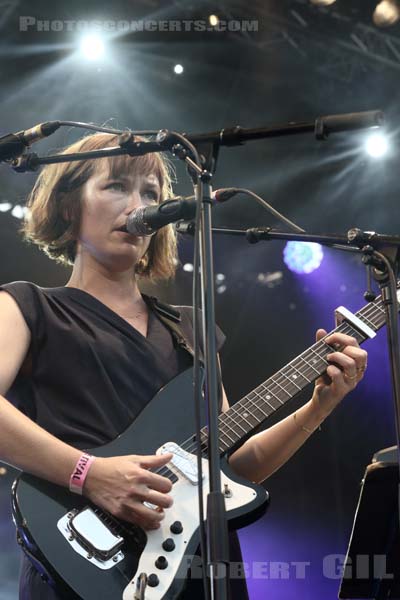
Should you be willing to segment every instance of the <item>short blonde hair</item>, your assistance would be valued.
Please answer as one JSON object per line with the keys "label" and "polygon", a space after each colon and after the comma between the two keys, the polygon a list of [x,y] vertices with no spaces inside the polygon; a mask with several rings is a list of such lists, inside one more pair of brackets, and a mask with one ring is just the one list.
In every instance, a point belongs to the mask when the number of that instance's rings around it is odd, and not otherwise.
{"label": "short blonde hair", "polygon": [[[81,215],[81,188],[98,169],[109,169],[111,178],[117,178],[122,175],[140,173],[146,175],[154,174],[158,178],[161,190],[160,203],[172,195],[171,178],[172,166],[162,154],[152,153],[142,156],[132,157],[127,155],[46,165],[41,171],[27,200],[28,213],[20,230],[25,240],[37,245],[52,259],[65,265],[71,265],[75,262],[77,241],[80,229]],[[175,274],[177,259],[177,247],[175,230],[171,224],[159,230],[152,238],[148,250],[135,267],[135,273],[150,280],[167,279]],[[96,133],[85,137],[64,149],[60,154],[67,154],[100,149],[117,145],[118,134]]]}

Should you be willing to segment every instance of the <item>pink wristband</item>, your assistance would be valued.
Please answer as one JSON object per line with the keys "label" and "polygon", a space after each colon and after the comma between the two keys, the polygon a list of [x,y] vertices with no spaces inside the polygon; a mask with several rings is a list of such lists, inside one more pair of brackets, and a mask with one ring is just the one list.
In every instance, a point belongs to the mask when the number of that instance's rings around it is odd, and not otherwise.
{"label": "pink wristband", "polygon": [[69,487],[70,491],[77,494],[82,495],[83,487],[86,477],[89,471],[91,465],[94,461],[96,457],[93,456],[86,453],[83,453],[80,457],[70,478]]}

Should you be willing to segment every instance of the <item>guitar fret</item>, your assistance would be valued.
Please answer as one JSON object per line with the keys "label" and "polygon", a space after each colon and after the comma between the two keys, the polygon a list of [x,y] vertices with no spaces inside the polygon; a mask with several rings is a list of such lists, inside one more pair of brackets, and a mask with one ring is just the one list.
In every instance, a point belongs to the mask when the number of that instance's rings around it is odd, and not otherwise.
{"label": "guitar fret", "polygon": [[[244,419],[249,426],[251,428],[252,428],[259,423],[258,422],[255,416],[250,413],[245,409],[241,412],[237,412],[236,405],[233,408],[235,409],[237,414],[243,419]],[[250,422],[248,418],[252,418],[255,422],[255,423]]]}
{"label": "guitar fret", "polygon": [[[264,418],[268,416],[268,413],[265,413],[263,409],[255,402],[253,402],[252,405],[256,410],[260,411]],[[274,407],[267,402],[272,410],[272,408]],[[261,396],[260,399],[263,399]]]}
{"label": "guitar fret", "polygon": [[312,382],[310,381],[302,371],[293,365],[290,365],[290,368],[295,372],[292,372],[290,376],[290,380],[299,390],[303,388],[302,387],[297,385],[295,381],[293,381],[299,377],[303,378],[307,383],[307,384]]}
{"label": "guitar fret", "polygon": [[372,328],[376,327],[375,326],[373,322],[364,315],[363,316],[359,318],[364,321],[365,321],[371,325],[372,325]]}
{"label": "guitar fret", "polygon": [[[232,413],[235,418],[234,417],[234,421],[246,434],[248,431],[250,427],[250,430],[253,426],[252,422],[251,424],[246,418],[247,414],[245,411],[245,415],[240,414],[235,408],[236,407],[232,407]],[[245,426],[242,425],[243,422]]]}
{"label": "guitar fret", "polygon": [[[241,404],[243,401],[243,405],[246,401],[251,403],[252,408],[254,408],[260,411],[263,417],[263,418],[268,416],[268,413],[265,413],[259,405],[259,401],[260,401],[265,404],[265,398],[259,393],[254,390],[251,392],[237,404]],[[271,409],[275,408],[271,405],[269,405]]]}
{"label": "guitar fret", "polygon": [[[321,363],[325,366],[328,364],[326,360],[322,357],[312,348],[310,348],[310,350],[313,354],[317,356],[318,360],[314,359],[314,364],[318,363],[319,362],[323,362]],[[318,371],[319,373],[321,372],[319,371]]]}
{"label": "guitar fret", "polygon": [[240,440],[240,436],[236,436],[232,437],[226,433],[226,431],[219,430],[219,441],[225,444],[229,447],[231,447],[236,443],[239,438]]}
{"label": "guitar fret", "polygon": [[[246,429],[243,428],[240,423],[236,421],[232,418],[232,414],[228,416],[226,420],[227,422],[230,421],[232,422],[233,420],[234,425],[237,425],[242,431],[243,432],[247,433]],[[237,434],[238,432],[234,429],[236,428],[232,427],[229,423],[229,427]]]}
{"label": "guitar fret", "polygon": [[247,418],[249,415],[249,413],[245,410],[244,409],[243,413],[238,412],[238,411],[235,404],[232,408],[237,417],[245,421],[246,424],[251,427],[253,426],[253,424],[249,422]]}
{"label": "guitar fret", "polygon": [[221,435],[225,435],[233,444],[235,441],[235,440],[231,438],[229,434],[225,431],[221,432]]}
{"label": "guitar fret", "polygon": [[307,367],[311,369],[312,369],[319,377],[320,373],[309,361],[302,357],[302,354],[299,358],[305,363],[306,363]]}
{"label": "guitar fret", "polygon": [[[281,385],[278,381],[274,380],[271,376],[270,380],[276,385],[278,385],[287,396],[290,397],[291,395],[285,387]],[[279,398],[278,396],[278,400],[280,400]]]}
{"label": "guitar fret", "polygon": [[[345,333],[354,337],[359,343],[364,342],[367,336],[363,333],[362,333],[357,329],[350,324],[348,324]],[[360,319],[365,321],[368,320],[363,317]]]}
{"label": "guitar fret", "polygon": [[370,307],[368,307],[372,310],[361,311],[361,316],[365,316],[363,315],[368,312],[368,317],[375,318],[376,318],[378,322],[375,326],[377,329],[384,323],[384,319],[383,321],[381,320],[382,314],[385,315],[385,309],[381,306],[381,302],[377,303],[375,303]]}
{"label": "guitar fret", "polygon": [[[276,409],[278,407],[269,401],[276,399],[274,400],[278,401],[278,406],[282,404],[278,396],[271,390],[270,386],[268,386],[268,389],[265,385],[263,390],[267,393],[262,398],[272,409]],[[269,381],[265,383],[269,383]]]}
{"label": "guitar fret", "polygon": [[219,448],[221,453],[224,453],[231,448],[231,445],[226,443],[227,442],[223,443],[225,442],[223,441],[220,436],[219,443]]}
{"label": "guitar fret", "polygon": [[[293,378],[285,374],[283,370],[282,369],[279,373],[283,375],[283,376],[295,389],[300,390],[302,389],[301,386],[297,385],[297,384],[293,379]],[[297,378],[297,374],[296,373],[294,379],[296,379]]]}

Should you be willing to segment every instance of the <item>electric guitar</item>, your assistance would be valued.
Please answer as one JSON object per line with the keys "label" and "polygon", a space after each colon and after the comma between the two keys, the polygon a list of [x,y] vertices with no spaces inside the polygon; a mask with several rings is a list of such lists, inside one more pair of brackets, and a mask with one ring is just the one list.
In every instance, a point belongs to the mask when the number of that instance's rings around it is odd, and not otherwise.
{"label": "electric guitar", "polygon": [[[157,472],[173,481],[172,496],[175,503],[167,511],[159,529],[145,532],[136,526],[118,520],[81,497],[65,489],[25,473],[16,480],[13,487],[13,516],[17,526],[18,540],[25,551],[46,579],[68,598],[81,598],[85,600],[133,600],[141,598],[148,600],[175,599],[182,591],[193,556],[199,543],[198,520],[198,475],[195,451],[192,368],[175,378],[158,392],[126,431],[110,443],[89,452],[102,457],[130,454],[148,454],[172,452],[172,460]],[[268,494],[263,487],[242,479],[230,470],[226,458],[246,440],[269,417],[325,372],[328,364],[326,357],[333,349],[321,339],[219,416],[220,436],[221,476],[229,527],[236,528],[252,523],[265,511],[268,503]],[[334,331],[352,335],[361,344],[385,324],[385,312],[380,297],[354,315],[342,307],[335,312],[341,322]],[[201,431],[204,499],[208,493],[207,428],[203,427]]]}

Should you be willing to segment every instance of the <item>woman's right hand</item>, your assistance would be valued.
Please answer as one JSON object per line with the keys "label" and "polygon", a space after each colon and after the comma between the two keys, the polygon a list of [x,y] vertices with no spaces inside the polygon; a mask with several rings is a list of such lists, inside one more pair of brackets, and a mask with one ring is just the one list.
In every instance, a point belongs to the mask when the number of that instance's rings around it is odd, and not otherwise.
{"label": "woman's right hand", "polygon": [[[172,487],[171,481],[167,478],[152,472],[148,469],[157,469],[167,464],[172,458],[171,454],[142,456],[133,455],[105,458],[97,457],[90,467],[84,485],[83,494],[95,504],[118,518],[134,523],[147,530],[160,528],[160,521],[164,518],[164,509],[170,507],[173,502],[172,497],[168,494]],[[145,506],[143,502],[148,502],[158,507],[153,509]]]}

